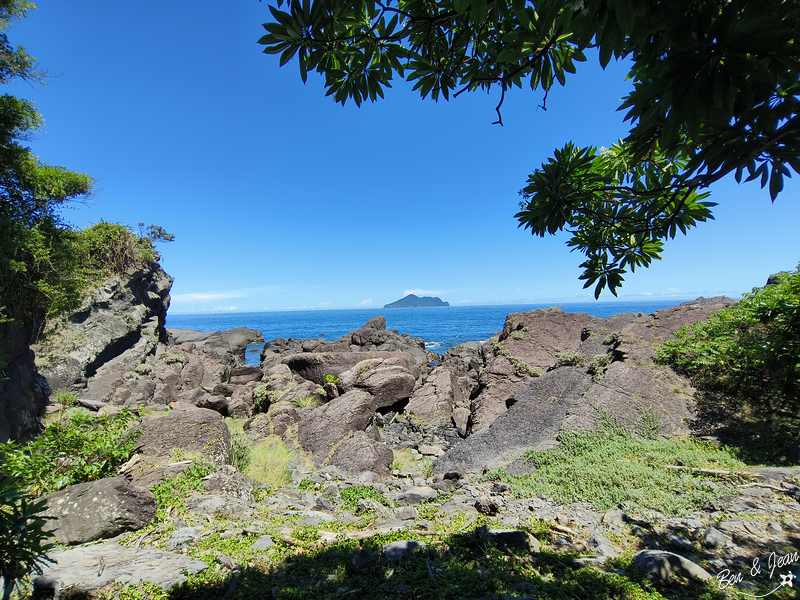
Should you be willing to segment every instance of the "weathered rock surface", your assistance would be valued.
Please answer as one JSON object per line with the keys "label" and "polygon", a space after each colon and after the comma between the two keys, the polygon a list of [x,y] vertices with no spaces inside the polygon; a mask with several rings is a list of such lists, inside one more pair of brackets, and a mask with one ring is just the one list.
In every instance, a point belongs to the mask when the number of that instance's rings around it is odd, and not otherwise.
{"label": "weathered rock surface", "polygon": [[158,585],[163,589],[167,590],[187,580],[187,574],[195,574],[204,570],[209,566],[205,563],[181,554],[160,551],[152,549],[128,548],[112,542],[100,545],[88,546],[53,552],[49,556],[55,563],[43,567],[42,575],[34,580],[35,584],[44,580],[61,588],[74,588],[76,592],[96,590],[103,587],[114,581],[131,584],[146,582]]}
{"label": "weathered rock surface", "polygon": [[406,353],[397,353],[393,356],[370,358],[361,361],[346,371],[342,372],[339,377],[340,381],[338,386],[342,392],[358,389],[368,392],[375,398],[377,408],[387,408],[399,401],[410,397],[419,375],[419,370],[412,356]]}
{"label": "weathered rock surface", "polygon": [[155,262],[143,267],[128,278],[117,277],[97,290],[77,309],[58,321],[50,324],[51,331],[42,343],[32,346],[37,355],[37,365],[53,390],[66,389],[86,382],[86,378],[94,375],[101,366],[135,347],[135,359],[132,355],[129,360],[142,362],[160,340],[166,342],[164,325],[172,280]]}
{"label": "weathered rock surface", "polygon": [[[452,418],[457,423],[463,421],[463,416],[456,417],[454,413],[455,409],[470,409],[469,397],[465,399],[456,374],[453,370],[446,367],[436,367],[428,376],[424,385],[414,392],[408,404],[405,408],[405,412],[418,418],[431,423],[448,424]],[[466,431],[466,424],[464,424],[462,436]]]}
{"label": "weathered rock surface", "polygon": [[148,525],[156,515],[156,503],[154,495],[146,489],[135,486],[123,477],[111,478],[74,485],[44,497],[47,507],[42,515],[53,519],[47,521],[44,530],[52,532],[55,538],[62,544],[78,544],[96,540],[110,538],[127,531],[134,531]]}
{"label": "weathered rock surface", "polygon": [[[375,399],[368,393],[360,390],[353,390],[312,411],[303,419],[298,422],[296,428],[296,443],[304,451],[311,455],[314,465],[320,467],[329,464],[331,455],[336,446],[353,433],[365,431],[372,419],[376,409]],[[292,433],[284,433],[284,437],[291,440]]]}
{"label": "weathered rock surface", "polygon": [[245,327],[240,327],[220,332],[204,332],[172,328],[167,330],[171,345],[177,346],[190,341],[199,351],[208,346],[218,354],[233,354],[243,361],[247,344],[263,343],[264,339],[261,332]]}
{"label": "weathered rock surface", "polygon": [[468,472],[480,472],[499,461],[509,462],[517,455],[530,448],[542,448],[552,445],[570,408],[583,403],[583,395],[592,385],[591,376],[579,367],[564,367],[545,374],[514,394],[509,402],[509,409],[500,416],[485,430],[474,433],[435,462],[435,472],[444,473],[460,466]]}
{"label": "weathered rock surface", "polygon": [[222,465],[228,464],[230,449],[230,434],[219,413],[206,409],[198,408],[188,404],[179,403],[165,416],[155,416],[145,417],[142,421],[143,433],[137,442],[136,452],[151,456],[170,456],[173,451],[178,449],[188,452],[198,452],[213,464]]}

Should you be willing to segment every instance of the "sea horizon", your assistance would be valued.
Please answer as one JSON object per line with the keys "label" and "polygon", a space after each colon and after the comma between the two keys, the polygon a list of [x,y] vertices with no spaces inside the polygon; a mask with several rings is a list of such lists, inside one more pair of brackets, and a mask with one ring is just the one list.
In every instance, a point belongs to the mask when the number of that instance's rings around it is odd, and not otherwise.
{"label": "sea horizon", "polygon": [[[166,327],[207,332],[228,330],[238,327],[247,327],[261,332],[266,342],[279,338],[335,340],[361,327],[371,318],[382,314],[386,319],[386,328],[420,338],[424,341],[427,349],[442,355],[451,347],[470,341],[485,341],[503,329],[507,314],[557,307],[565,312],[584,313],[597,318],[605,318],[628,312],[647,314],[691,301],[686,299],[662,299],[606,302],[541,303],[411,308],[369,308],[272,311],[167,314]],[[248,346],[246,360],[247,364],[258,364],[257,355],[263,344]]]}

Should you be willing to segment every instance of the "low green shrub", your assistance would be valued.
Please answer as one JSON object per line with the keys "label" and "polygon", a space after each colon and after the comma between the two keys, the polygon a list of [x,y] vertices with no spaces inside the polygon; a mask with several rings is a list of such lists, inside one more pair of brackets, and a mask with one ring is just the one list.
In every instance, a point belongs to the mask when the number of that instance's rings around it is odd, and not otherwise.
{"label": "low green shrub", "polygon": [[291,473],[287,466],[290,462],[298,460],[296,456],[276,435],[274,438],[266,440],[251,448],[250,462],[243,472],[248,478],[260,484],[272,487],[278,487],[288,484],[291,480]]}
{"label": "low green shrub", "polygon": [[595,383],[600,381],[607,370],[608,366],[611,362],[611,354],[606,353],[604,354],[598,354],[593,357],[589,364],[588,371],[592,376],[592,378]]}
{"label": "low green shrub", "polygon": [[0,483],[0,575],[4,580],[3,600],[8,599],[16,582],[32,571],[38,574],[42,574],[42,565],[54,562],[45,555],[54,545],[47,542],[49,534],[42,529],[47,519],[38,515],[46,508],[43,501],[36,501],[29,495],[19,490],[9,478]]}
{"label": "low green shrub", "polygon": [[67,391],[59,390],[55,392],[55,396],[58,403],[64,406],[72,406],[76,404],[78,399],[75,395]]}
{"label": "low green shrub", "polygon": [[0,445],[0,473],[16,480],[31,493],[38,495],[46,494],[74,484],[114,476],[116,468],[128,460],[132,454],[140,430],[130,430],[135,417],[127,408],[114,415],[95,416],[71,409],[66,423],[54,422],[47,425],[43,433],[33,441],[23,445],[12,442]]}
{"label": "low green shrub", "polygon": [[335,385],[339,385],[340,381],[335,375],[329,374],[325,374],[323,378],[324,382],[327,383],[331,383]]}
{"label": "low green shrub", "polygon": [[584,354],[577,352],[558,352],[556,364],[557,367],[570,366],[585,366],[588,359]]}
{"label": "low green shrub", "polygon": [[358,500],[363,499],[372,499],[387,507],[392,508],[391,502],[386,497],[371,486],[352,486],[340,490],[340,494],[342,501],[342,507],[346,510],[356,510],[358,504]]}
{"label": "low green shrub", "polygon": [[657,357],[691,376],[696,387],[703,391],[722,394],[738,401],[753,414],[774,421],[784,421],[797,427],[800,415],[800,268],[779,277],[776,284],[754,289],[734,305],[712,314],[707,320],[685,327],[656,350]]}
{"label": "low green shrub", "polygon": [[314,407],[317,405],[317,400],[313,396],[309,395],[295,398],[294,402],[299,408],[303,408]]}

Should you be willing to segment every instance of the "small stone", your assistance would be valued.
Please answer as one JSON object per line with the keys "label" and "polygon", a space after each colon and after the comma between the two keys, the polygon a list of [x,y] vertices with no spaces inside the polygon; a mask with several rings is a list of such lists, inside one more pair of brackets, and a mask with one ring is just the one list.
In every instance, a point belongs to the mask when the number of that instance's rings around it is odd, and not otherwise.
{"label": "small stone", "polygon": [[420,454],[426,456],[438,456],[444,453],[443,449],[439,446],[431,445],[421,444],[418,448]]}
{"label": "small stone", "polygon": [[418,516],[418,511],[415,507],[407,506],[406,507],[402,507],[395,510],[395,517],[399,520],[415,520]]}
{"label": "small stone", "polygon": [[373,551],[368,549],[360,549],[351,553],[350,558],[351,563],[356,570],[360,570],[376,562],[376,557]]}
{"label": "small stone", "polygon": [[609,557],[613,558],[618,556],[618,553],[610,541],[606,537],[596,531],[589,539],[587,542],[587,546],[602,557]]}
{"label": "small stone", "polygon": [[274,545],[274,541],[270,535],[263,535],[251,545],[251,550],[266,550]]}
{"label": "small stone", "polygon": [[499,482],[493,484],[492,488],[492,492],[499,494],[506,492],[510,489],[510,485],[506,483]]}
{"label": "small stone", "polygon": [[771,535],[778,536],[782,534],[783,530],[778,523],[770,522],[767,526],[767,530]]}
{"label": "small stone", "polygon": [[621,509],[617,507],[614,507],[605,512],[601,520],[603,523],[616,524],[623,524],[627,519],[627,517]]}
{"label": "small stone", "polygon": [[497,503],[491,498],[486,497],[482,497],[475,501],[474,506],[478,512],[489,516],[493,516],[497,515],[499,511],[499,507]]}
{"label": "small stone", "polygon": [[693,546],[691,542],[683,536],[674,534],[669,535],[669,543],[683,550],[691,550]]}
{"label": "small stone", "polygon": [[453,480],[457,480],[466,477],[466,472],[461,465],[456,465],[454,468],[444,474],[444,479]]}
{"label": "small stone", "polygon": [[424,501],[435,500],[438,496],[438,492],[430,487],[424,486],[417,486],[401,493],[396,497],[396,501],[401,504],[410,505],[419,504]]}
{"label": "small stone", "polygon": [[173,533],[168,544],[168,548],[170,550],[182,545],[188,545],[194,543],[197,539],[202,531],[202,527],[185,527],[175,530]]}
{"label": "small stone", "polygon": [[388,560],[398,560],[412,552],[417,548],[426,548],[426,544],[422,542],[410,541],[405,540],[387,544],[382,547],[384,557]]}

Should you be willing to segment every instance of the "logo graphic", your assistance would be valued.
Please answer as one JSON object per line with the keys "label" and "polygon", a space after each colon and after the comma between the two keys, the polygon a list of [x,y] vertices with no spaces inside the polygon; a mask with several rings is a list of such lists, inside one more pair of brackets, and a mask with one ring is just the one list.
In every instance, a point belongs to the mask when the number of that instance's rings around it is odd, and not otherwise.
{"label": "logo graphic", "polygon": [[[800,588],[800,572],[794,573],[776,573],[776,569],[786,567],[800,561],[800,557],[797,552],[787,554],[782,556],[777,555],[773,551],[767,559],[768,577],[769,581],[773,579],[773,575],[777,574],[780,579],[780,583],[776,582],[777,586],[768,593],[761,595],[751,595],[740,591],[741,595],[753,598],[763,598],[769,596],[785,586],[794,588],[793,583],[797,580]],[[728,569],[724,569],[717,574],[718,586],[720,590],[733,586],[743,581],[744,577],[742,573],[733,573]],[[750,577],[756,577],[761,574],[761,560],[757,557],[753,559],[750,571]]]}

